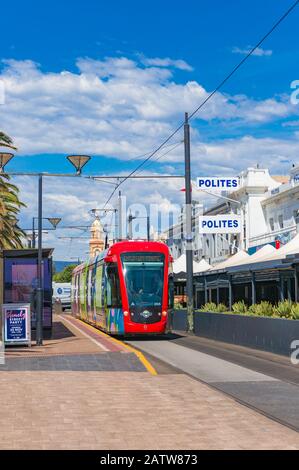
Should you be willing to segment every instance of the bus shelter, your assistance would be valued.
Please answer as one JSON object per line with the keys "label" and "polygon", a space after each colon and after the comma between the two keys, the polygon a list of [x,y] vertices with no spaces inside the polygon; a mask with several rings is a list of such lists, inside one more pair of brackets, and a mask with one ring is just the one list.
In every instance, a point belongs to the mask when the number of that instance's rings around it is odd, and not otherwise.
{"label": "bus shelter", "polygon": [[[36,328],[36,299],[37,277],[38,250],[32,249],[15,249],[11,250],[4,250],[0,252],[0,306],[2,312],[2,304],[6,304],[29,303],[31,308],[31,326],[34,331]],[[52,249],[43,249],[43,321],[44,337],[51,336],[52,323]]]}

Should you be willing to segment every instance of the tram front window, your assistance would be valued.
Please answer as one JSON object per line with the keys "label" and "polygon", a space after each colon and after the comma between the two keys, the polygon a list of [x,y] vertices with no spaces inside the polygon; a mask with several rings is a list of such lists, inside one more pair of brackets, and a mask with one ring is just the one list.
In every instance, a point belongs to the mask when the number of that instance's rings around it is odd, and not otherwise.
{"label": "tram front window", "polygon": [[164,255],[160,254],[143,253],[139,254],[130,253],[122,255],[122,261],[126,285],[129,304],[130,307],[138,306],[141,307],[158,307],[162,305],[164,265]]}

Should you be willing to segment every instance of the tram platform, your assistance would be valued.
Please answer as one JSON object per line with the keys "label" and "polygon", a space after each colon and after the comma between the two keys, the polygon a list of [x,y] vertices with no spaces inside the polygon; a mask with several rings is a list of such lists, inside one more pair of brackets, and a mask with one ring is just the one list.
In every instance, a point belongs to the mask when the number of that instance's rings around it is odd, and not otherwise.
{"label": "tram platform", "polygon": [[2,399],[2,409],[0,423],[0,449],[184,449],[299,449],[299,433],[239,403],[225,394],[169,366],[160,367],[158,362],[154,363],[156,370],[143,363],[136,353],[121,342],[117,342],[67,315],[55,315],[53,338],[45,341],[43,347],[13,348],[7,352],[5,365],[0,367],[0,387]]}
{"label": "tram platform", "polygon": [[124,345],[120,342],[114,340],[107,335],[102,334],[93,328],[74,318],[70,315],[63,315],[58,314],[54,315],[53,332],[51,339],[45,339],[42,346],[36,346],[33,342],[31,347],[24,346],[24,347],[15,346],[6,348],[5,355],[5,364],[0,366],[0,371],[35,370],[63,370],[70,371],[74,370],[83,371],[128,371],[145,372],[146,368],[135,353],[131,351]]}

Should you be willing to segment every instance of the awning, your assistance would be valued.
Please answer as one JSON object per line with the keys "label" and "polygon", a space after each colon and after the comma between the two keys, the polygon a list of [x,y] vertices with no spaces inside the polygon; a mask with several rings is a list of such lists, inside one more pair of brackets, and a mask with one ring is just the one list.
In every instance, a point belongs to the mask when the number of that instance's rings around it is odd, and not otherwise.
{"label": "awning", "polygon": [[222,270],[227,268],[241,263],[242,261],[246,261],[251,256],[248,253],[243,250],[241,250],[229,258],[222,262],[217,264],[210,269],[210,271]]}
{"label": "awning", "polygon": [[[173,266],[173,270],[174,274],[185,273],[186,273],[186,255],[182,254],[178,259],[174,261]],[[202,258],[200,262],[193,261],[193,273],[195,274],[209,270],[212,267],[206,261],[206,260]]]}

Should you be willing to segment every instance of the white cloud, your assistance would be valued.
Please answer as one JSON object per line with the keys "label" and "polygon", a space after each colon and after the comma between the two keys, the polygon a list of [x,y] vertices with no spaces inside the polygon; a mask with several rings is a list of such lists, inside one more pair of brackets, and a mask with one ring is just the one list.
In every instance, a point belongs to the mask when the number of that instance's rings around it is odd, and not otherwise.
{"label": "white cloud", "polygon": [[[182,68],[183,64],[169,59],[147,59],[157,61],[145,64],[143,59],[139,62],[123,57],[98,60],[83,58],[77,60],[78,72],[63,71],[54,73],[44,73],[35,62],[10,60],[5,62],[0,78],[5,85],[6,102],[1,108],[0,127],[14,138],[20,154],[84,152],[95,155],[116,156],[120,159],[127,160],[155,148],[182,121],[185,110],[190,111],[208,96],[208,90],[192,79],[184,84],[175,82],[174,68]],[[258,162],[263,166],[269,167],[272,174],[280,173],[283,167],[282,159],[296,161],[298,152],[299,136],[295,134],[287,140],[278,137],[258,138],[249,135],[241,138],[214,140],[205,143],[194,119],[192,123],[192,166],[194,177],[201,174],[209,175],[236,174],[241,170]],[[64,178],[45,178],[44,191],[44,216],[59,216],[63,218],[61,225],[90,224],[90,209],[102,206],[111,190],[111,186],[82,179],[79,186],[77,180]],[[285,117],[289,119],[296,114],[296,107],[290,104],[288,97],[270,97],[264,100],[255,100],[245,95],[232,96],[218,92],[196,117],[207,123],[212,121],[225,123],[227,127],[254,124],[258,126]],[[137,202],[158,203],[164,213],[184,201],[184,194],[180,190],[184,184],[181,180],[131,180],[122,186],[130,204]],[[56,247],[55,259],[65,259],[79,255],[84,259],[87,248],[87,240],[62,241],[57,239],[57,235],[77,235],[78,231],[64,231],[60,229],[56,232],[49,232],[45,242]],[[29,206],[21,212],[21,226],[30,227],[32,214],[36,215],[37,187],[35,178],[17,178],[22,198]],[[159,160],[161,171],[179,175],[183,170],[183,147],[181,146]],[[182,135],[178,133],[173,142],[181,141]],[[144,166],[147,172],[152,171],[153,167]],[[119,170],[114,167],[109,173]]]}
{"label": "white cloud", "polygon": [[[258,47],[252,52],[253,57],[254,56],[259,56],[257,57],[267,56],[271,56],[273,52],[273,51],[269,49],[265,49]],[[253,46],[248,46],[245,48],[234,47],[232,50],[233,53],[235,53],[243,55],[247,55],[251,51]]]}
{"label": "white cloud", "polygon": [[190,71],[194,71],[193,67],[183,60],[174,60],[170,58],[149,58],[143,57],[141,62],[145,65],[149,66],[166,67],[174,67],[181,70]]}
{"label": "white cloud", "polygon": [[287,121],[283,123],[282,124],[283,127],[299,127],[299,120],[290,120],[292,121]]}
{"label": "white cloud", "polygon": [[[24,61],[6,60],[0,78],[5,87],[6,102],[1,108],[1,116],[0,127],[13,136],[19,149],[20,154],[81,152],[108,156],[116,156],[123,159],[144,153],[159,144],[181,121],[186,110],[191,111],[208,96],[208,91],[196,81],[188,81],[184,84],[175,82],[174,72],[167,63],[168,59],[153,59],[161,62],[164,66],[145,66],[141,63],[124,57],[99,60],[83,58],[77,60],[78,73],[65,71],[53,73],[43,73],[37,64],[29,60]],[[215,120],[231,123],[263,123],[295,114],[296,108],[290,104],[288,97],[277,97],[264,100],[255,100],[243,95],[231,96],[217,92],[195,118],[208,122]]]}

